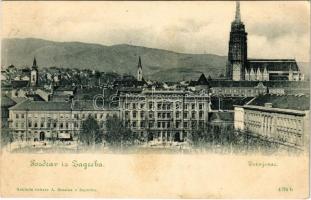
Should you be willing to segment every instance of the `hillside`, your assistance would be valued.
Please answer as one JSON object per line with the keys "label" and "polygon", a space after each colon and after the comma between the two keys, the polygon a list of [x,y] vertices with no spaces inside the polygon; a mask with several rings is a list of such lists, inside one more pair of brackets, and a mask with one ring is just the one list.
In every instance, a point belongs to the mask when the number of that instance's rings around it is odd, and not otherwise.
{"label": "hillside", "polygon": [[[2,66],[12,64],[18,67],[31,65],[34,56],[36,56],[39,67],[48,67],[55,66],[67,68],[92,69],[108,72],[116,72],[122,74],[129,74],[136,75],[138,56],[141,56],[144,76],[148,79],[165,81],[188,80],[196,80],[203,72],[208,78],[208,74],[213,78],[225,73],[225,69],[227,57],[210,54],[187,54],[164,50],[123,44],[110,46],[106,46],[98,44],[94,44],[77,42],[56,42],[39,39],[30,38],[22,39],[12,38],[12,39],[2,39],[2,49],[1,53],[2,59]],[[305,62],[297,63],[304,74],[309,78],[309,63]]]}
{"label": "hillside", "polygon": [[34,56],[36,56],[39,67],[45,67],[58,66],[68,68],[89,69],[93,69],[101,71],[113,71],[121,74],[126,73],[135,75],[138,61],[138,56],[142,57],[143,70],[145,77],[157,80],[169,81],[185,79],[190,80],[198,77],[200,73],[204,73],[213,77],[219,76],[220,73],[224,73],[227,57],[208,54],[183,54],[165,50],[149,48],[124,44],[109,46],[76,42],[54,42],[45,40],[29,38],[25,39],[2,39],[2,49],[1,54],[2,58],[2,65],[7,65],[12,64],[18,67],[31,65]]}

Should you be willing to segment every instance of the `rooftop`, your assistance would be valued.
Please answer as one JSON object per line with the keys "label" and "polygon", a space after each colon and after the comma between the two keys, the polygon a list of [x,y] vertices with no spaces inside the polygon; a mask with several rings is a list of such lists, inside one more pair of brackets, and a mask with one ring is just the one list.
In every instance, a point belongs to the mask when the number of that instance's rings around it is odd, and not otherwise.
{"label": "rooftop", "polygon": [[266,102],[267,103],[272,103],[272,107],[275,108],[285,109],[300,110],[302,111],[311,109],[310,108],[310,96],[304,95],[261,95],[254,99],[249,105],[254,106],[264,106]]}

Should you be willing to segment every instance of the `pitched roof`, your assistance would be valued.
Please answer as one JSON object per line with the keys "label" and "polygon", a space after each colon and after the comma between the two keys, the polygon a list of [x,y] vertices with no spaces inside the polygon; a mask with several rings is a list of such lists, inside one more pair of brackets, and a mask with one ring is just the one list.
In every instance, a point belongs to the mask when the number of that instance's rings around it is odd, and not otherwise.
{"label": "pitched roof", "polygon": [[207,79],[203,73],[202,73],[197,82],[197,85],[208,85],[208,83]]}
{"label": "pitched roof", "polygon": [[264,106],[266,102],[267,103],[272,103],[272,107],[275,108],[287,109],[298,110],[309,110],[310,108],[310,96],[306,95],[276,95],[266,94],[268,95],[263,95],[259,96],[252,101],[249,105],[258,106]]}
{"label": "pitched roof", "polygon": [[[98,103],[99,108],[95,108],[93,105],[93,101],[90,100],[86,101],[74,101],[73,103],[69,102],[61,102],[63,101],[57,102],[48,101],[50,102],[37,101],[33,101],[27,100],[25,101],[17,104],[9,109],[10,110],[19,110],[23,111],[27,110],[32,111],[58,111],[85,110],[92,111],[96,110],[100,110],[101,105]],[[105,102],[104,109],[109,109],[109,107],[108,102]]]}
{"label": "pitched roof", "polygon": [[1,107],[10,107],[15,105],[17,103],[14,101],[6,95],[1,95]]}
{"label": "pitched roof", "polygon": [[71,109],[71,104],[67,102],[50,102],[38,101],[34,101],[26,100],[26,101],[19,103],[9,109],[12,110],[23,110],[40,111],[70,111]]}
{"label": "pitched roof", "polygon": [[248,59],[248,65],[245,69],[250,70],[252,67],[256,72],[258,68],[262,71],[263,71],[265,67],[268,71],[289,71],[290,69],[293,71],[299,71],[299,68],[295,59]]}

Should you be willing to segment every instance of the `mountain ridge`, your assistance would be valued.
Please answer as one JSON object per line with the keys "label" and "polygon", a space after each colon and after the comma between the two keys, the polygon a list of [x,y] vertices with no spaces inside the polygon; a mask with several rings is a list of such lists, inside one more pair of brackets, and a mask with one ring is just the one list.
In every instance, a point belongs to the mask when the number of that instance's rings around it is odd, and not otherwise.
{"label": "mountain ridge", "polygon": [[18,67],[31,66],[34,55],[37,60],[39,67],[50,67],[54,66],[67,68],[92,69],[107,72],[114,72],[122,74],[127,74],[136,75],[137,65],[139,56],[142,58],[143,72],[145,78],[154,80],[165,81],[177,81],[182,79],[189,80],[196,80],[203,72],[206,77],[210,75],[213,79],[225,74],[227,56],[223,56],[212,54],[196,54],[175,52],[168,50],[125,44],[117,44],[109,46],[101,44],[80,42],[78,41],[67,42],[53,41],[35,38],[4,38],[2,41],[2,49],[1,53],[2,61],[2,66],[12,64]]}

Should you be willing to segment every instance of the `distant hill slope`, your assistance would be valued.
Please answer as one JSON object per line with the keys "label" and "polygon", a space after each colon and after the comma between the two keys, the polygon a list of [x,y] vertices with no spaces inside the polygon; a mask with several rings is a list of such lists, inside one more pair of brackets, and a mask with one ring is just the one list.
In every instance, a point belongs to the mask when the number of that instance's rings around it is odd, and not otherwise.
{"label": "distant hill slope", "polygon": [[[123,44],[110,46],[95,44],[76,42],[56,42],[39,39],[30,38],[22,39],[13,38],[11,39],[3,39],[1,55],[2,59],[2,65],[8,65],[12,64],[18,67],[23,66],[31,66],[33,57],[36,56],[39,67],[48,67],[55,66],[68,68],[91,69],[108,72],[112,72],[131,74],[136,76],[136,72],[138,60],[138,56],[141,56],[144,76],[148,79],[165,81],[188,80],[197,80],[200,74],[204,73],[207,78],[209,74],[213,78],[217,77],[221,74],[225,74],[225,69],[227,57],[210,54],[187,54],[164,50]],[[298,63],[303,73],[308,77],[309,68],[309,63]]]}
{"label": "distant hill slope", "polygon": [[23,66],[31,66],[34,55],[36,56],[39,67],[44,67],[59,66],[67,68],[92,69],[103,71],[113,71],[121,74],[126,73],[136,75],[138,56],[142,57],[143,71],[145,77],[155,80],[171,81],[184,79],[186,80],[197,79],[200,73],[204,73],[208,76],[216,77],[225,72],[226,61],[227,57],[209,54],[188,54],[178,53],[170,51],[123,44],[119,45],[107,46],[96,44],[92,44],[76,42],[55,42],[33,38],[19,39],[2,39],[2,49],[1,54],[2,58],[2,65],[8,64],[12,64],[18,67]]}

